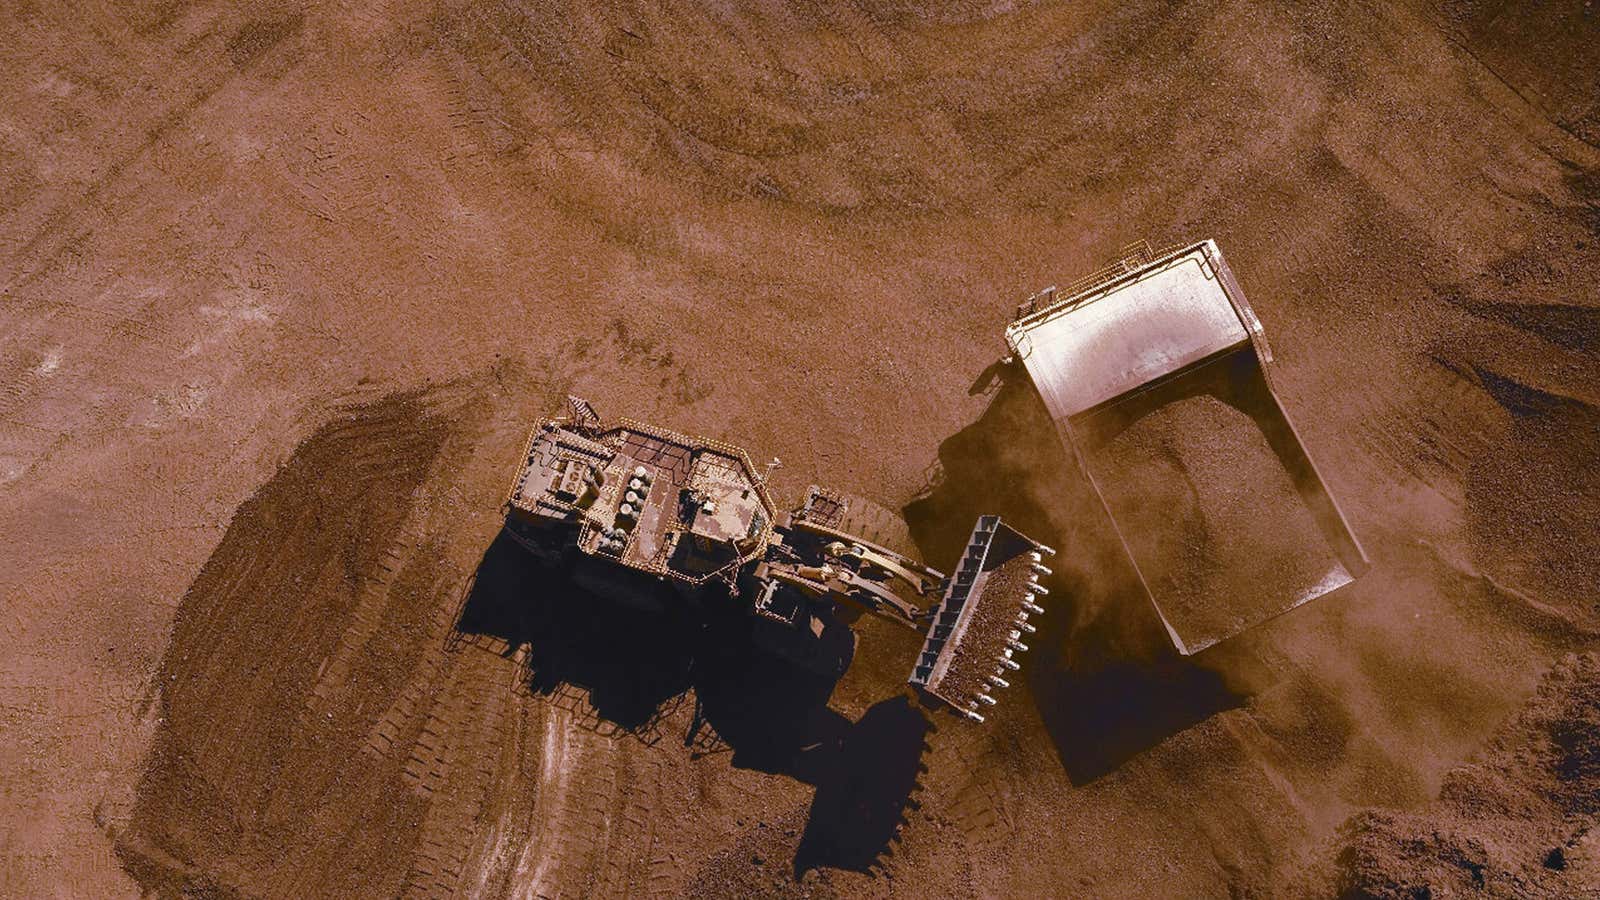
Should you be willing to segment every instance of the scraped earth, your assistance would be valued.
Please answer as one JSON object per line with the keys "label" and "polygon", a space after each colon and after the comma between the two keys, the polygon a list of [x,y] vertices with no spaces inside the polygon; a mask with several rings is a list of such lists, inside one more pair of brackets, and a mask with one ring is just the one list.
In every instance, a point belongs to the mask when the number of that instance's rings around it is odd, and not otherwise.
{"label": "scraped earth", "polygon": [[[1580,895],[1600,892],[1594,718],[1600,572],[1600,16],[1586,4],[847,4],[696,7],[403,1],[379,9],[326,3],[6,4],[0,62],[0,383],[0,893],[8,896],[1225,895]],[[897,508],[925,560],[951,566],[977,513],[994,513],[1061,552],[1023,674],[981,728],[923,710],[899,693],[918,638],[867,620],[853,667],[837,684],[805,678],[679,621],[626,620],[498,540],[498,507],[529,424],[572,391],[617,414],[730,440],[783,462],[771,485],[786,500],[816,482]],[[1211,236],[1219,241],[1274,344],[1278,391],[1374,564],[1357,583],[1191,659],[1176,657],[1026,383],[995,363],[1007,314],[1023,296],[1096,267],[1138,237],[1162,244]]]}

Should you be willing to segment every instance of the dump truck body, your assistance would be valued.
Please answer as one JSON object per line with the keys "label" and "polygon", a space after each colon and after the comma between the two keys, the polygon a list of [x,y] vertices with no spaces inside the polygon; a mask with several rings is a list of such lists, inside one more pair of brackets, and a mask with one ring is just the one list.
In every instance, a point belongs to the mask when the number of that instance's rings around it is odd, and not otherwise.
{"label": "dump truck body", "polygon": [[[1063,442],[1094,489],[1139,578],[1140,585],[1180,653],[1192,654],[1349,582],[1367,567],[1367,560],[1272,387],[1272,354],[1261,325],[1214,241],[1157,253],[1137,246],[1115,264],[1063,291],[1049,290],[1029,299],[1006,331],[1006,342],[1036,386]],[[1264,455],[1270,464],[1254,465],[1249,460]]]}

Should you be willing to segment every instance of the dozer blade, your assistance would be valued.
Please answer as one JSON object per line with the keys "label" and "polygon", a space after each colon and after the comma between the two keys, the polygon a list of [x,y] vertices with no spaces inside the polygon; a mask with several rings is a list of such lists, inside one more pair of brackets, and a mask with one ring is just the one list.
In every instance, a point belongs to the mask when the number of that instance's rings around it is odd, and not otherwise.
{"label": "dozer blade", "polygon": [[982,721],[981,707],[994,704],[993,691],[1010,685],[1008,680],[1020,666],[1013,656],[1027,649],[1021,638],[1034,630],[1026,623],[1030,614],[1043,612],[1037,599],[1047,592],[1038,582],[1040,575],[1049,573],[1042,560],[1055,552],[1002,523],[998,516],[983,516],[977,522],[961,559],[933,613],[924,645],[908,682],[973,720]]}

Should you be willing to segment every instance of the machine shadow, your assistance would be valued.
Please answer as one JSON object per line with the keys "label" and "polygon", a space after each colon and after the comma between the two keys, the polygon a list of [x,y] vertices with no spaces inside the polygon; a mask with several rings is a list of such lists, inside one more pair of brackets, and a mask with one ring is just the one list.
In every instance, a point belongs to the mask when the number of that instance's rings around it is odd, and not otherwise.
{"label": "machine shadow", "polygon": [[548,696],[570,686],[585,690],[594,713],[614,731],[653,735],[680,698],[693,696],[694,717],[683,739],[693,758],[729,751],[733,766],[790,777],[817,789],[794,863],[796,878],[809,868],[826,867],[868,871],[896,837],[922,770],[926,736],[932,727],[925,712],[902,695],[875,704],[856,723],[828,706],[838,678],[805,671],[755,646],[743,617],[672,616],[627,609],[585,590],[562,570],[539,563],[508,534],[502,531],[484,554],[457,618],[454,638],[509,657],[526,654],[529,689]]}
{"label": "machine shadow", "polygon": [[933,726],[925,712],[903,695],[876,703],[855,723],[835,752],[810,760],[806,779],[817,787],[811,810],[793,865],[797,880],[808,869],[823,867],[869,872],[889,848],[906,822],[907,810],[919,807],[913,797],[927,768],[922,761]]}
{"label": "machine shadow", "polygon": [[539,563],[502,530],[483,555],[456,622],[456,637],[511,657],[522,651],[527,671],[527,688],[548,697],[569,685],[584,690],[597,717],[620,731],[639,733],[652,727],[671,701],[687,693],[698,626],[675,616],[618,610],[613,604],[578,585],[566,571]]}
{"label": "machine shadow", "polygon": [[869,872],[897,837],[922,772],[926,737],[933,727],[926,713],[902,694],[874,704],[854,723],[827,705],[837,679],[808,672],[753,649],[749,641],[711,627],[693,668],[697,720],[690,739],[704,722],[733,753],[732,765],[791,777],[815,788],[812,806],[793,864],[797,880],[807,870],[823,867]]}
{"label": "machine shadow", "polygon": [[1057,549],[1043,615],[1032,620],[1038,629],[1022,661],[1025,684],[1069,778],[1079,786],[1093,781],[1167,738],[1245,700],[1227,687],[1221,675],[1177,654],[1149,603],[1105,512],[1059,438],[1045,406],[1029,380],[1019,372],[1002,372],[980,419],[940,443],[938,464],[922,493],[902,510],[924,559],[941,562],[958,558],[973,521],[981,514],[997,514],[1032,537]]}

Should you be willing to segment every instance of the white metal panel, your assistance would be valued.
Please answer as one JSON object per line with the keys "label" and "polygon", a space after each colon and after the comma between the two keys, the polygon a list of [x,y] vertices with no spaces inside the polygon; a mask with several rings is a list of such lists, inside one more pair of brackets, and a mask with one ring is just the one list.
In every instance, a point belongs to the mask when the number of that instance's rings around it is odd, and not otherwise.
{"label": "white metal panel", "polygon": [[1222,351],[1249,341],[1249,334],[1200,244],[1152,268],[1066,301],[1016,323],[1008,332],[1008,341],[1021,359],[1054,417],[1066,419]]}

